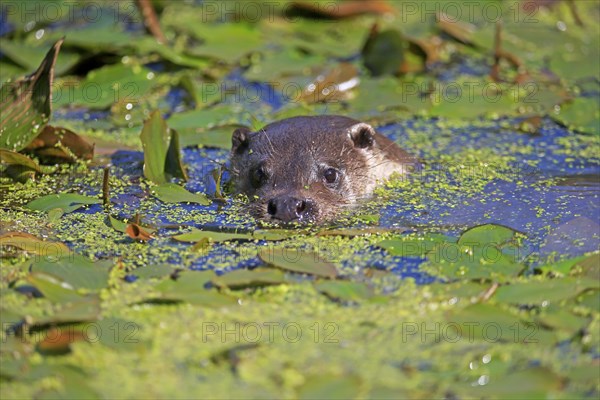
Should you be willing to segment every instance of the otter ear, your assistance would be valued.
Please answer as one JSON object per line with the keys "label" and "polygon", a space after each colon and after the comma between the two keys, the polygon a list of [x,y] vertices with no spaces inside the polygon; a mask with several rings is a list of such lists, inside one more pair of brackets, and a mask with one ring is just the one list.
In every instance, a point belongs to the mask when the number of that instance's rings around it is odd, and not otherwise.
{"label": "otter ear", "polygon": [[376,133],[373,127],[365,123],[358,123],[350,127],[349,134],[350,137],[354,143],[355,147],[360,148],[369,148],[373,146],[375,138],[374,137]]}
{"label": "otter ear", "polygon": [[246,127],[241,127],[236,129],[233,133],[232,138],[232,152],[239,152],[248,147],[251,130]]}

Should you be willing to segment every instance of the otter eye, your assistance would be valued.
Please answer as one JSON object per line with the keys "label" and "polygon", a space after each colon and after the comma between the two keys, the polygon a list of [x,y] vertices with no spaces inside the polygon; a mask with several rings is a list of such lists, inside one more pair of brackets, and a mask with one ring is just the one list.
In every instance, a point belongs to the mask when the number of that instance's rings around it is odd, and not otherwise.
{"label": "otter eye", "polygon": [[326,182],[330,184],[333,184],[337,182],[339,178],[339,171],[333,168],[329,168],[324,171],[324,177]]}
{"label": "otter eye", "polygon": [[252,171],[250,176],[252,187],[257,188],[263,185],[267,179],[267,172],[264,166],[259,166]]}

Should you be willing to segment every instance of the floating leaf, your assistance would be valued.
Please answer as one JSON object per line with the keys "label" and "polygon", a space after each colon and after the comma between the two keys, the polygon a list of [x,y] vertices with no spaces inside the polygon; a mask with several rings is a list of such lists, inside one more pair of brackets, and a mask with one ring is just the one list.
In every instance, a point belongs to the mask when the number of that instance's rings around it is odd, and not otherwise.
{"label": "floating leaf", "polygon": [[392,255],[404,257],[421,257],[433,250],[438,243],[452,242],[452,238],[443,235],[435,234],[431,234],[422,237],[408,236],[402,236],[395,239],[387,239],[377,243],[377,246],[382,248]]}
{"label": "floating leaf", "polygon": [[205,306],[218,307],[236,304],[236,299],[222,294],[214,290],[210,290],[203,288],[207,283],[214,279],[214,272],[210,271],[188,271],[179,275],[177,280],[167,279],[154,287],[160,294],[159,300],[174,301],[178,301]]}
{"label": "floating leaf", "polygon": [[235,240],[252,240],[253,238],[251,234],[243,233],[233,233],[221,232],[205,231],[196,229],[192,229],[192,231],[188,233],[173,236],[172,238],[179,241],[188,242],[198,242],[204,239],[207,239],[212,242],[221,242]]}
{"label": "floating leaf", "polygon": [[89,160],[93,159],[94,147],[85,140],[75,133],[67,129],[47,125],[44,129],[24,150],[34,154],[41,159],[47,160],[51,162],[73,162],[78,159],[85,160]]}
{"label": "floating leaf", "polygon": [[232,63],[261,46],[260,33],[258,29],[252,25],[243,23],[231,24],[212,24],[203,23],[191,25],[186,27],[190,32],[203,41],[200,45],[187,47],[187,53],[194,56],[201,56],[214,58],[224,60],[225,62]]}
{"label": "floating leaf", "polygon": [[[402,233],[403,229],[397,228],[371,227],[373,228],[357,228],[335,229],[326,229],[318,232],[316,236],[343,236],[348,237],[365,236],[381,234],[388,233],[393,233],[398,234]],[[383,241],[379,243],[385,243],[380,247],[384,247],[392,243],[388,243]]]}
{"label": "floating leaf", "polygon": [[365,66],[374,77],[390,74],[394,75],[399,73],[404,59],[404,53],[409,45],[403,38],[399,31],[390,29],[380,32],[372,31],[365,44],[362,53],[363,61]]}
{"label": "floating leaf", "polygon": [[499,225],[489,224],[482,225],[471,228],[463,232],[458,242],[460,244],[468,244],[482,246],[488,244],[502,245],[514,238],[515,231],[507,227]]}
{"label": "floating leaf", "polygon": [[85,341],[88,337],[80,330],[74,329],[73,326],[62,326],[57,328],[51,328],[44,334],[44,338],[39,342],[37,344],[36,348],[41,354],[48,355],[57,355],[66,354],[71,351],[71,344],[78,341]]}
{"label": "floating leaf", "polygon": [[583,292],[589,289],[600,289],[600,282],[592,279],[566,277],[540,281],[520,282],[502,286],[498,289],[493,297],[495,301],[517,304],[535,305],[540,306],[545,302],[550,303],[558,302],[562,300],[574,297]]}
{"label": "floating leaf", "polygon": [[121,221],[109,215],[109,221],[111,226],[117,231],[125,234],[129,223]]}
{"label": "floating leaf", "polygon": [[53,106],[60,107],[71,105],[85,106],[90,109],[99,110],[106,109],[115,103],[128,104],[138,104],[149,92],[156,83],[155,73],[146,68],[139,66],[133,67],[119,63],[92,70],[88,73],[85,79],[79,82],[69,82],[70,89],[57,93],[53,100]]}
{"label": "floating leaf", "polygon": [[319,254],[311,251],[306,251],[302,249],[285,247],[270,247],[265,249],[260,249],[259,258],[267,264],[279,268],[290,271],[329,278],[335,278],[337,275],[337,269],[333,263],[323,260]]}
{"label": "floating leaf", "polygon": [[142,341],[140,333],[141,326],[135,322],[117,318],[107,317],[86,326],[86,332],[96,332],[99,342],[108,347],[118,351],[122,351],[135,350],[148,344]]}
{"label": "floating leaf", "polygon": [[135,269],[133,272],[131,273],[141,279],[146,279],[161,278],[169,275],[176,271],[172,266],[165,264],[153,264],[141,267]]}
{"label": "floating leaf", "polygon": [[572,130],[583,133],[596,135],[600,135],[600,102],[594,98],[582,98],[580,97],[562,105],[558,113],[552,113],[551,116],[558,122]]}
{"label": "floating leaf", "polygon": [[257,240],[273,241],[277,241],[284,240],[299,234],[299,232],[294,230],[282,229],[258,229],[252,232],[252,237]]}
{"label": "floating leaf", "polygon": [[540,398],[554,397],[553,393],[560,391],[564,384],[564,379],[552,371],[546,368],[533,366],[523,370],[492,378],[488,384],[482,386],[478,385],[474,385],[469,391],[470,395],[477,398],[487,398],[491,397],[507,399]]}
{"label": "floating leaf", "polygon": [[449,328],[453,331],[448,335],[460,335],[463,339],[468,341],[479,340],[490,342],[531,343],[538,343],[543,340],[549,340],[552,344],[556,341],[553,335],[548,336],[548,333],[539,329],[535,323],[527,321],[522,321],[520,317],[498,306],[485,303],[477,303],[469,305],[462,309],[452,311],[447,313],[446,318]]}
{"label": "floating leaf", "polygon": [[63,303],[81,300],[82,296],[77,293],[72,286],[68,285],[58,277],[53,275],[41,272],[33,273],[27,276],[26,280],[35,287],[48,299],[53,302],[59,303]]}
{"label": "floating leaf", "polygon": [[258,268],[253,270],[241,269],[233,271],[217,277],[213,281],[214,284],[220,287],[228,287],[234,289],[249,287],[272,285],[280,284],[286,282],[283,272],[279,270],[263,268]]}
{"label": "floating leaf", "polygon": [[51,100],[54,72],[54,65],[64,39],[61,39],[52,46],[35,73],[22,80],[4,83],[0,89],[0,107],[2,111],[0,118],[0,148],[16,151],[22,150],[34,139],[47,123],[51,114]]}
{"label": "floating leaf", "polygon": [[328,374],[323,374],[316,376],[308,377],[305,382],[298,390],[298,398],[303,400],[314,399],[354,399],[360,391],[361,383],[360,379],[355,376],[340,376]]}
{"label": "floating leaf", "polygon": [[34,200],[28,203],[26,207],[32,210],[36,210],[46,212],[58,208],[62,209],[66,213],[72,212],[86,205],[96,204],[100,204],[101,200],[83,195],[71,193],[63,193],[59,194],[47,195]]}
{"label": "floating leaf", "polygon": [[192,193],[177,184],[171,183],[166,183],[156,186],[151,189],[151,193],[164,203],[180,203],[184,202],[189,203],[196,203],[202,205],[208,205],[212,202],[202,193]]}
{"label": "floating leaf", "polygon": [[109,269],[112,265],[112,261],[98,261],[94,262],[83,256],[76,254],[71,254],[57,259],[45,259],[31,262],[31,271],[51,275],[62,280],[63,287],[68,287],[74,290],[80,289],[84,289],[92,291],[97,291],[106,287],[108,283],[108,279]]}
{"label": "floating leaf", "polygon": [[187,179],[181,160],[180,152],[177,145],[178,143],[177,133],[168,129],[166,124],[159,111],[154,111],[144,125],[140,136],[144,152],[144,176],[148,179],[158,184],[166,183],[172,176]]}
{"label": "floating leaf", "polygon": [[68,255],[70,251],[68,247],[65,244],[58,242],[47,241],[40,239],[33,235],[22,232],[8,232],[0,235],[0,246],[12,246],[27,252],[44,256],[47,258],[56,258]]}
{"label": "floating leaf", "polygon": [[326,281],[315,283],[315,289],[331,298],[342,301],[361,301],[370,298],[373,294],[372,290],[365,284],[360,282],[340,281]]}

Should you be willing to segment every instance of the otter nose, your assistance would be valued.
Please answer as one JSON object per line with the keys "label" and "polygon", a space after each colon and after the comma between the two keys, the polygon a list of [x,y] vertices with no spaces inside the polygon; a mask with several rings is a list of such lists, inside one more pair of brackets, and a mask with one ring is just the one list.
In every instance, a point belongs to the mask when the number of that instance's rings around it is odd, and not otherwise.
{"label": "otter nose", "polygon": [[271,216],[272,218],[281,220],[285,222],[289,222],[291,221],[305,218],[309,214],[308,200],[300,199],[290,196],[280,196],[270,200],[267,207],[267,211]]}

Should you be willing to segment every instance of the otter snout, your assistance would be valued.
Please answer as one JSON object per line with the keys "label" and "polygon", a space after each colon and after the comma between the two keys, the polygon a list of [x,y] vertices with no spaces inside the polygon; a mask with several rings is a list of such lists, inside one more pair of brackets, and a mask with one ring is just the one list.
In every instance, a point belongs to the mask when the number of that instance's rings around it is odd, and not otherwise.
{"label": "otter snout", "polygon": [[303,199],[288,195],[281,195],[268,201],[267,207],[267,211],[271,218],[283,221],[283,222],[302,221],[313,219],[315,212],[315,207],[313,202],[309,199]]}

